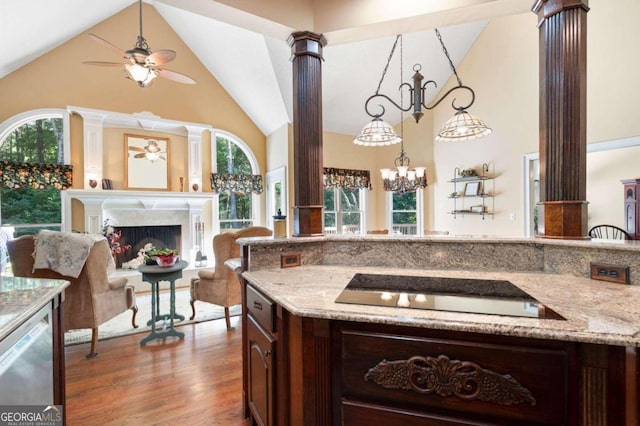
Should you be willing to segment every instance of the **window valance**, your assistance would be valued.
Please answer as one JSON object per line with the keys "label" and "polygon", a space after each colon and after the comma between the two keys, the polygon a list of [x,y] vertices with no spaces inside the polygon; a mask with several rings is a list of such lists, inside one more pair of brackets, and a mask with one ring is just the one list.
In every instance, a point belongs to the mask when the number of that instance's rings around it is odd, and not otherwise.
{"label": "window valance", "polygon": [[36,189],[44,189],[52,187],[61,190],[69,189],[72,185],[72,173],[73,165],[48,164],[26,163],[0,161],[0,183],[4,186],[15,189],[30,187]]}
{"label": "window valance", "polygon": [[250,193],[259,194],[263,192],[263,181],[261,175],[240,174],[220,173],[211,173],[211,180],[212,190],[216,193],[230,193],[245,194]]}
{"label": "window valance", "polygon": [[340,168],[323,168],[323,183],[325,188],[333,188],[338,187],[344,189],[350,190],[363,188],[371,190],[370,171],[366,170],[338,169]]}

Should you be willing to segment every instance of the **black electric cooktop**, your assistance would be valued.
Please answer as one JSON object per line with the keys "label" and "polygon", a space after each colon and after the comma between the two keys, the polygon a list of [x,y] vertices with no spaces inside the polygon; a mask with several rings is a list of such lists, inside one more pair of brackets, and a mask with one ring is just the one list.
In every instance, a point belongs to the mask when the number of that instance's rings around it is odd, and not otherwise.
{"label": "black electric cooktop", "polygon": [[564,320],[564,318],[509,281],[437,277],[363,274],[357,273],[335,301],[339,303],[356,304],[434,310],[550,319]]}

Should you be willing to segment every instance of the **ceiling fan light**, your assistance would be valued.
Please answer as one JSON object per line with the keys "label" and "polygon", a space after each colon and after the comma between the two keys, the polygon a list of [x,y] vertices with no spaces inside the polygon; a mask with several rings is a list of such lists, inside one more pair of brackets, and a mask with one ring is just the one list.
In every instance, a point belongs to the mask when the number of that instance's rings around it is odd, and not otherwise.
{"label": "ceiling fan light", "polygon": [[354,144],[366,146],[385,146],[400,143],[402,140],[397,134],[391,125],[385,122],[378,116],[374,118],[371,122],[366,124],[362,129],[360,133],[353,141]]}
{"label": "ceiling fan light", "polygon": [[157,152],[148,152],[145,154],[146,160],[147,158],[150,162],[154,162],[160,158],[160,154]]}
{"label": "ceiling fan light", "polygon": [[149,69],[137,64],[126,64],[125,69],[129,78],[137,83],[141,87],[148,87],[157,75],[153,70]]}
{"label": "ceiling fan light", "polygon": [[491,133],[493,130],[485,125],[484,121],[472,115],[464,110],[459,110],[456,114],[447,121],[435,138],[436,141],[463,141],[476,139],[487,135]]}

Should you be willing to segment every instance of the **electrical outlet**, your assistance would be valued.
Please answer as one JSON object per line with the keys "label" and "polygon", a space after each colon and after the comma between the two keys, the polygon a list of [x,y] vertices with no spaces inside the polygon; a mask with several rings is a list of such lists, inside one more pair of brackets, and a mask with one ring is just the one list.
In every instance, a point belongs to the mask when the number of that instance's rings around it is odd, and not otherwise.
{"label": "electrical outlet", "polygon": [[590,264],[591,268],[591,279],[613,282],[623,284],[630,284],[630,270],[629,266],[624,266],[600,263],[593,262]]}
{"label": "electrical outlet", "polygon": [[281,268],[285,268],[299,266],[301,265],[301,257],[300,253],[282,253],[281,256]]}

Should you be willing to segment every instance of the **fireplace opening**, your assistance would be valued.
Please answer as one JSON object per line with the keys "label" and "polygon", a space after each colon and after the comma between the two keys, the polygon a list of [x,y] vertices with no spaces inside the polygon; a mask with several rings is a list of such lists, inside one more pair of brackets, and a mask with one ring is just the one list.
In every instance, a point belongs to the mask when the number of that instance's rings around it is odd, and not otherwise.
{"label": "fireplace opening", "polygon": [[124,246],[129,244],[131,247],[122,253],[117,255],[115,259],[117,269],[121,268],[123,263],[129,261],[137,256],[139,250],[143,248],[147,243],[151,243],[156,249],[165,249],[163,248],[177,249],[181,257],[183,257],[181,242],[181,225],[165,225],[161,226],[122,226],[114,227],[115,232],[121,231],[120,243]]}

